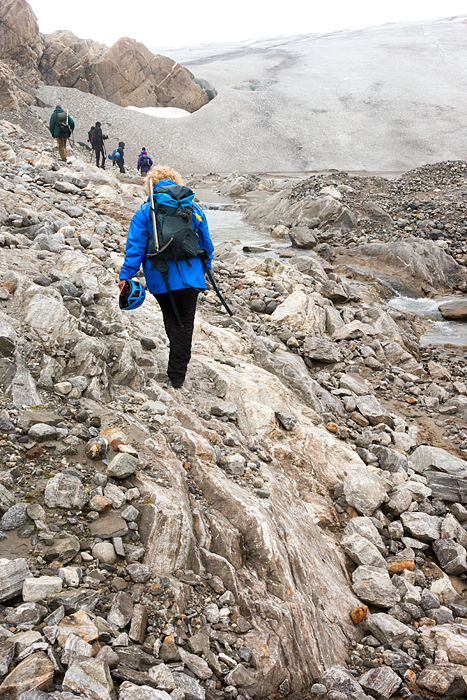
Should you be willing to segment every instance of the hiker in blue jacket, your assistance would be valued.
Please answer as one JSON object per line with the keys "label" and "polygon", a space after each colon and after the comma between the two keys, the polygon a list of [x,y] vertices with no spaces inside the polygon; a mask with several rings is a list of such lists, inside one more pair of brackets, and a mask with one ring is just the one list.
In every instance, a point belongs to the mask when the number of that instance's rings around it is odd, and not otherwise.
{"label": "hiker in blue jacket", "polygon": [[[198,293],[206,288],[203,263],[200,257],[167,261],[168,269],[168,282],[180,319],[178,319],[161,272],[153,268],[147,256],[149,243],[152,232],[152,223],[150,207],[150,197],[141,205],[132,218],[127,236],[125,259],[120,271],[118,287],[122,289],[126,281],[134,277],[142,266],[148,291],[155,296],[162,310],[164,325],[170,344],[169,359],[167,373],[171,384],[176,388],[183,386],[190,357]],[[205,214],[198,205],[193,203],[192,226],[199,234],[199,246],[207,251],[205,263],[210,269],[214,248],[211,239]],[[172,185],[182,185],[181,176],[171,168],[155,165],[146,176],[146,192],[151,185],[154,191],[157,187]]]}

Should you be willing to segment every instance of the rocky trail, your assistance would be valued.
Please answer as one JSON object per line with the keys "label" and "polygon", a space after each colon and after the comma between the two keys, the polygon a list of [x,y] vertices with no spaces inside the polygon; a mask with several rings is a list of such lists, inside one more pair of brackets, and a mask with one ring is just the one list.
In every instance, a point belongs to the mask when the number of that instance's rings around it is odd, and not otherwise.
{"label": "rocky trail", "polygon": [[334,172],[297,180],[246,175],[195,177],[188,184],[230,197],[249,220],[291,246],[245,255],[234,242],[217,245],[213,270],[234,316],[228,317],[212,290],[200,296],[192,359],[184,388],[169,388],[165,372],[168,350],[158,305],[152,298],[132,314],[118,310],[116,280],[125,250],[126,226],[145,196],[139,180],[96,169],[78,145],[66,165],[60,163],[40,121],[27,115],[28,122],[0,120],[0,580],[0,700],[115,700],[250,700],[258,697],[335,699],[465,697],[467,678],[467,387],[464,347],[423,346],[424,320],[388,305],[394,285],[422,296],[454,296],[456,307],[443,304],[446,317],[463,318],[467,277],[465,162],[442,163],[412,171],[393,181]]}

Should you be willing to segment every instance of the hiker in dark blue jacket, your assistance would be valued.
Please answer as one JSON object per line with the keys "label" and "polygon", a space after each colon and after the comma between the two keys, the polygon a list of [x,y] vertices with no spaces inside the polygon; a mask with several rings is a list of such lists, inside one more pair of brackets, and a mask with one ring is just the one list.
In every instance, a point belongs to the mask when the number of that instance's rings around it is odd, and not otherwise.
{"label": "hiker in dark blue jacket", "polygon": [[[200,291],[206,289],[203,264],[200,257],[174,261],[168,260],[168,281],[183,327],[179,324],[161,272],[153,268],[147,257],[149,242],[152,232],[152,223],[149,196],[147,201],[138,209],[132,218],[127,237],[125,259],[120,271],[118,287],[122,289],[125,282],[135,276],[142,265],[148,291],[155,296],[161,308],[166,332],[170,343],[170,350],[167,374],[174,388],[182,386],[191,356],[191,349],[197,298]],[[207,250],[206,266],[210,268],[214,248],[211,239],[205,214],[198,205],[193,203],[192,227],[197,230],[199,237],[199,246]],[[155,165],[148,174],[146,181],[146,189],[170,185],[182,185],[181,176],[170,168]]]}

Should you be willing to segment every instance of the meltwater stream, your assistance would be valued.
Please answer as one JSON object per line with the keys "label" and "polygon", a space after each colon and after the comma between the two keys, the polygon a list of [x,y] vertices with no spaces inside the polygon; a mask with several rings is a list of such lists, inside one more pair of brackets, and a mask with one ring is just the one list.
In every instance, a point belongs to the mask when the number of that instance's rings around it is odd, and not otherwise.
{"label": "meltwater stream", "polygon": [[413,298],[405,296],[397,296],[389,301],[388,305],[396,309],[413,313],[427,321],[428,328],[425,334],[420,337],[420,345],[424,347],[432,345],[447,345],[459,347],[467,347],[467,323],[461,322],[445,321],[439,311],[438,307],[441,302],[459,298],[458,296],[444,297],[436,299],[428,298]]}

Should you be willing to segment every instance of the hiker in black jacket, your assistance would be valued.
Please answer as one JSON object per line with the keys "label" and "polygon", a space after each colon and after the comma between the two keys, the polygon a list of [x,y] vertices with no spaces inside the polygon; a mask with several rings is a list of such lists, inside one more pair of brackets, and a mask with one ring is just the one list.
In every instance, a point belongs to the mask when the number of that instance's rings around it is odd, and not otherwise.
{"label": "hiker in black jacket", "polygon": [[125,143],[123,142],[119,142],[117,152],[118,150],[119,156],[116,160],[117,163],[119,167],[120,173],[125,173],[124,162],[124,153]]}
{"label": "hiker in black jacket", "polygon": [[[92,145],[96,155],[96,166],[105,169],[105,153],[104,142],[108,137],[107,135],[103,135],[100,122],[96,122],[93,134],[93,141]],[[102,156],[102,164],[100,167],[99,164],[100,156]]]}

